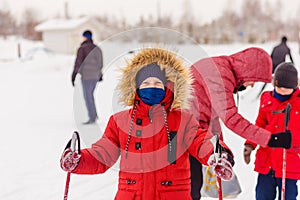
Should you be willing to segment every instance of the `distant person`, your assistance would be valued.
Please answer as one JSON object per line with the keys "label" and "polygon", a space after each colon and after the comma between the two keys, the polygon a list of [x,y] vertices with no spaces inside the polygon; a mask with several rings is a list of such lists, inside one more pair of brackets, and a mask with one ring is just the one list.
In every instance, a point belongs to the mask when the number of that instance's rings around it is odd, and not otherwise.
{"label": "distant person", "polygon": [[85,30],[82,35],[83,37],[83,41],[80,46],[77,52],[77,55],[72,76],[72,85],[75,86],[75,79],[78,72],[81,76],[84,98],[89,117],[88,121],[82,124],[91,124],[95,123],[95,122],[98,117],[95,104],[94,96],[94,92],[96,85],[98,81],[102,81],[102,71],[103,63],[102,50],[97,46],[93,43],[92,36],[92,32],[89,30]]}
{"label": "distant person", "polygon": [[[268,83],[272,81],[272,65],[270,56],[262,49],[252,47],[228,56],[219,56],[201,59],[191,66],[194,80],[193,85],[195,99],[192,102],[192,107],[191,111],[199,122],[201,127],[210,131],[214,134],[220,135],[222,140],[222,131],[219,120],[223,121],[226,127],[238,135],[264,147],[269,146],[274,146],[275,141],[270,131],[256,126],[239,114],[234,98],[234,94],[246,89],[248,86],[253,87],[254,83],[259,82],[263,82]],[[191,166],[191,184],[192,189],[191,193],[193,200],[199,200],[201,196],[200,191],[202,184],[202,179],[201,163],[191,156],[190,158]],[[278,143],[285,139],[285,135],[278,134]]]}
{"label": "distant person", "polygon": [[[271,55],[272,63],[272,74],[273,74],[277,66],[281,63],[286,61],[286,56],[289,55],[289,57],[292,64],[293,62],[293,60],[290,49],[287,45],[286,43],[287,41],[287,37],[285,36],[283,36],[281,40],[281,43],[273,48]],[[260,95],[261,95],[265,88],[267,84],[266,82],[262,87],[260,91],[257,96],[257,100],[258,99]]]}
{"label": "distant person", "polygon": [[290,49],[287,45],[286,43],[287,41],[287,37],[285,36],[283,36],[281,40],[281,43],[273,48],[271,55],[273,67],[272,72],[273,74],[277,66],[281,63],[286,61],[286,56],[288,55],[290,59],[291,62],[294,63],[293,60]]}
{"label": "distant person", "polygon": [[[286,143],[287,152],[286,163],[286,170],[285,199],[290,200],[296,200],[298,195],[297,182],[300,178],[300,131],[299,127],[300,115],[298,114],[300,106],[300,91],[298,88],[298,74],[295,66],[291,63],[282,63],[275,69],[273,85],[275,87],[273,91],[266,91],[261,95],[259,111],[256,121],[256,125],[273,133],[281,131],[284,134],[288,135],[288,133],[284,133],[285,129],[285,114],[283,111],[288,103],[291,105],[290,119],[287,128],[287,132],[291,132],[292,136],[292,145],[289,145],[289,137],[286,141],[282,141],[282,144]],[[276,149],[260,146],[256,152],[255,165],[254,169],[258,174],[256,189],[256,200],[274,200],[276,197],[276,189],[279,188],[279,200],[281,191],[283,168],[283,148]],[[250,161],[251,152],[257,147],[257,144],[247,140],[245,143],[244,152],[244,159],[247,165]]]}

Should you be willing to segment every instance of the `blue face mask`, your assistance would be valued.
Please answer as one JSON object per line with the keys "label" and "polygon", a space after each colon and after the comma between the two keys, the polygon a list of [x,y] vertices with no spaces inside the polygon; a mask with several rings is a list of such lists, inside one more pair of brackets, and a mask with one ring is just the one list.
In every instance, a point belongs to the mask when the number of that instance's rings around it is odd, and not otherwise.
{"label": "blue face mask", "polygon": [[163,99],[165,95],[165,90],[164,90],[160,88],[144,88],[142,89],[138,89],[138,91],[137,91],[139,96],[142,100],[145,103],[152,106],[152,105],[159,104]]}

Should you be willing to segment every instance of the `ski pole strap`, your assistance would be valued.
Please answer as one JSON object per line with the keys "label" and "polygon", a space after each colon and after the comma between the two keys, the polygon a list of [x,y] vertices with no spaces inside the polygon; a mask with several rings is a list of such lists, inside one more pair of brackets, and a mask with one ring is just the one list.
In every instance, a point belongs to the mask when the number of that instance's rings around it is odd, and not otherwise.
{"label": "ski pole strap", "polygon": [[287,131],[290,118],[290,112],[291,106],[289,102],[286,106],[285,111],[285,117],[284,121],[285,125],[284,123],[285,127],[285,131]]}
{"label": "ski pole strap", "polygon": [[80,151],[80,140],[79,133],[76,131],[75,130],[72,136],[72,139],[70,139],[65,148],[65,151],[68,147],[69,148],[73,151],[75,151],[76,149],[76,144],[77,142],[77,151],[80,156],[81,149]]}
{"label": "ski pole strap", "polygon": [[221,151],[221,147],[219,143],[219,137],[220,136],[216,135],[216,144],[215,153],[219,153],[220,155]]}

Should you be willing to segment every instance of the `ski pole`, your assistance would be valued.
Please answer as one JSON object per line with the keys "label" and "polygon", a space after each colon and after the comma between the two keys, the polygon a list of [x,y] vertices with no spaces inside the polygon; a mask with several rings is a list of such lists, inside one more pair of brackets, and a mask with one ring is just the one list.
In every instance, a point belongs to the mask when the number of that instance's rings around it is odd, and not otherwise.
{"label": "ski pole", "polygon": [[255,100],[259,99],[260,96],[263,92],[267,85],[267,83],[264,83],[264,84],[261,89],[257,95],[255,99],[257,99]]}
{"label": "ski pole", "polygon": [[64,200],[67,200],[68,198],[69,185],[70,181],[71,173],[69,172],[68,171],[67,175],[65,188],[64,195]]}
{"label": "ski pole", "polygon": [[[217,176],[218,188],[218,192],[219,200],[223,200],[222,187],[222,182],[220,181],[222,181],[220,177]],[[217,135],[216,151],[216,153],[220,154],[219,155],[220,157],[221,150],[219,148],[219,135]]]}
{"label": "ski pole", "polygon": [[[71,143],[67,145],[67,148],[70,144],[70,148],[73,153],[76,149],[76,144],[78,141],[78,149],[77,149],[80,155],[80,141],[78,132],[74,131],[74,133],[73,133],[71,141],[68,143]],[[67,200],[68,199],[69,183],[70,185],[71,172],[68,172],[67,175],[65,188],[64,195],[64,200]]]}
{"label": "ski pole", "polygon": [[222,187],[222,182],[220,181],[222,181],[220,177],[217,177],[218,187],[218,194],[219,200],[223,200]]}
{"label": "ski pole", "polygon": [[[285,192],[286,176],[286,153],[287,155],[286,149],[283,149],[283,158],[282,175],[282,183],[281,196],[281,200],[285,200]],[[284,127],[286,132],[288,129],[288,125],[290,118],[290,109],[291,107],[289,103],[286,106],[285,110]]]}
{"label": "ski pole", "polygon": [[[211,142],[212,142],[214,146],[214,150],[215,158],[217,159],[216,162],[218,162],[219,157],[220,159],[220,154],[221,150],[219,148],[220,144],[219,146],[219,135],[217,134],[215,134],[211,140]],[[223,200],[222,189],[222,185],[221,178],[217,176],[217,182],[218,190],[218,194],[219,200]]]}

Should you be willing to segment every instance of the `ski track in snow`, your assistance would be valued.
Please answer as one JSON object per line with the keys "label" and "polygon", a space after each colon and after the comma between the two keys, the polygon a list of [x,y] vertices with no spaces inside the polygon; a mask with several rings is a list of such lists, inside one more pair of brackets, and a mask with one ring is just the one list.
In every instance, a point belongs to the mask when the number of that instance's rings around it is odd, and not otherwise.
{"label": "ski track in snow", "polygon": [[[100,137],[110,115],[124,108],[116,103],[115,87],[117,83],[118,68],[124,64],[122,60],[116,61],[104,70],[104,81],[97,86],[96,93],[97,107],[100,119],[99,124],[92,127],[85,127],[75,122],[79,120],[86,120],[86,111],[79,109],[84,108],[83,101],[75,97],[78,102],[73,105],[74,90],[80,98],[81,93],[78,80],[76,82],[77,86],[73,89],[70,79],[75,57],[68,55],[53,55],[41,54],[31,59],[22,59],[18,60],[14,54],[16,41],[12,40],[0,41],[0,45],[6,45],[0,51],[0,72],[2,76],[0,83],[1,98],[0,103],[0,119],[1,123],[0,132],[1,136],[0,147],[1,156],[0,169],[0,199],[10,200],[23,199],[21,200],[43,199],[52,200],[63,199],[66,177],[66,173],[60,169],[59,160],[61,154],[73,131],[78,129],[83,139],[83,148],[89,146]],[[96,200],[94,199],[109,200],[114,198],[117,189],[118,173],[118,167],[115,165],[104,174],[96,175],[71,175],[71,180],[69,192],[69,199]],[[254,152],[251,157],[251,164],[246,165],[243,160],[243,144],[244,140],[224,127],[224,138],[235,154],[236,164],[234,168],[242,187],[242,193],[235,199],[246,200],[254,199],[254,193],[256,181],[256,174],[253,170]],[[257,115],[259,102],[254,99],[262,84],[258,83],[255,87],[240,94],[239,112],[253,123]],[[253,45],[247,44],[215,45],[203,45],[202,48],[211,56],[231,54],[251,46],[261,47],[270,53],[275,43],[270,43]],[[300,57],[298,53],[298,44],[289,42],[296,65],[300,66]],[[41,44],[24,41],[26,48],[29,49]],[[81,111],[82,115],[74,117],[74,106]],[[182,47],[186,52],[194,49]],[[107,50],[103,48],[104,56]],[[192,63],[198,59],[193,58]],[[268,85],[269,90],[273,87]],[[201,198],[205,200],[212,198]]]}

